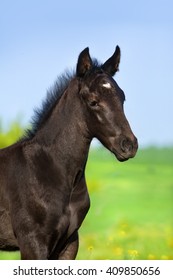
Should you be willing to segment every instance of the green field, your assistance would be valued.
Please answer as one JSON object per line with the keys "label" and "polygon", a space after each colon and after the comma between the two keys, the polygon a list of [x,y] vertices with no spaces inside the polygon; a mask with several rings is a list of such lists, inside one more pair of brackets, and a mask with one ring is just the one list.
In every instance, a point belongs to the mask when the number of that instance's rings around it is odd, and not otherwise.
{"label": "green field", "polygon": [[[135,158],[123,163],[118,162],[115,157],[103,148],[91,149],[86,172],[87,181],[91,200],[91,208],[80,230],[80,247],[77,259],[146,259],[169,259],[173,260],[173,160],[173,148],[162,148],[158,149],[154,147],[140,150]],[[0,252],[0,259],[20,259],[20,253],[10,253]]]}
{"label": "green field", "polygon": [[112,154],[101,148],[100,150],[96,150],[91,152],[89,161],[87,167],[87,179],[89,187],[91,199],[91,208],[89,213],[86,218],[80,231],[80,247],[78,259],[173,259],[173,148],[158,149],[154,148],[150,148],[139,151],[135,159],[122,163],[117,162]]}

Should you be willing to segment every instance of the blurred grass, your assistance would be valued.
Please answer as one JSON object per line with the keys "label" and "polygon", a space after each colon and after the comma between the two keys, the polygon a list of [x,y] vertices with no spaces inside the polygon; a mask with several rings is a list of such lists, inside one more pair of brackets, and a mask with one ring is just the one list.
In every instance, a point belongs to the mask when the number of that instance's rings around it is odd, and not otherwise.
{"label": "blurred grass", "polygon": [[173,259],[173,167],[173,148],[165,148],[159,149],[153,147],[142,150],[140,150],[135,158],[123,163],[116,162],[114,156],[103,148],[91,151],[86,174],[91,200],[91,208],[80,230],[80,247],[78,259]]}
{"label": "blurred grass", "polygon": [[[80,229],[80,245],[77,259],[173,259],[173,178],[173,147],[165,148],[158,148],[152,147],[140,150],[135,158],[123,163],[118,162],[113,155],[105,149],[101,147],[96,149],[91,148],[86,169],[86,175],[91,201],[91,208]],[[4,132],[0,124],[0,148],[10,145],[22,135],[23,131],[19,123],[15,122],[11,126],[8,131]],[[0,259],[20,259],[20,252],[4,252],[0,251]]]}

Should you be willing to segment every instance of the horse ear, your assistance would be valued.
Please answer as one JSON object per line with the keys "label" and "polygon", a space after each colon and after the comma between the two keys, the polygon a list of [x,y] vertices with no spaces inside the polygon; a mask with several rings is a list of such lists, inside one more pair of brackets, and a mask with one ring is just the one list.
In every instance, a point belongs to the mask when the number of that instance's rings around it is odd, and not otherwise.
{"label": "horse ear", "polygon": [[102,69],[106,72],[110,74],[112,76],[118,71],[119,71],[120,56],[121,54],[119,46],[116,46],[116,48],[114,54],[102,65]]}
{"label": "horse ear", "polygon": [[87,71],[91,69],[92,65],[92,61],[89,53],[89,49],[88,47],[84,49],[80,54],[78,58],[77,66],[76,71],[77,76],[81,77],[84,76]]}

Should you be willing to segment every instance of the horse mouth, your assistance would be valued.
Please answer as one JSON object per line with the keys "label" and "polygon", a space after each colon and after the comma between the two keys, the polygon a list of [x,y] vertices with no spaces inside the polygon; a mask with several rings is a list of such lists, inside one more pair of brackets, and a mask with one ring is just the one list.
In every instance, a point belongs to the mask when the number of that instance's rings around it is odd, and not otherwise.
{"label": "horse mouth", "polygon": [[117,152],[113,152],[118,161],[122,162],[126,161],[130,158],[132,157],[128,156],[125,156],[121,154],[116,151]]}
{"label": "horse mouth", "polygon": [[133,152],[122,153],[116,150],[114,150],[112,151],[115,156],[116,157],[118,161],[122,162],[126,161],[131,158],[132,158],[136,155],[137,149],[135,150],[131,151]]}

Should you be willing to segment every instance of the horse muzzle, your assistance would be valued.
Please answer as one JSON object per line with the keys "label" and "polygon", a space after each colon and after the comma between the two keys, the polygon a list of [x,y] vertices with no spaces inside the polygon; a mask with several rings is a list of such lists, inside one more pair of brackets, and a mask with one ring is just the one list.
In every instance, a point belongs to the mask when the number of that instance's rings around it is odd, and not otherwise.
{"label": "horse muzzle", "polygon": [[138,149],[138,142],[136,137],[134,135],[133,138],[123,137],[120,138],[118,148],[113,149],[113,152],[118,160],[122,162],[128,160],[129,158],[133,158],[135,156]]}

